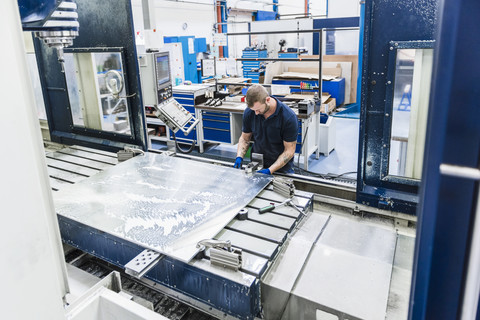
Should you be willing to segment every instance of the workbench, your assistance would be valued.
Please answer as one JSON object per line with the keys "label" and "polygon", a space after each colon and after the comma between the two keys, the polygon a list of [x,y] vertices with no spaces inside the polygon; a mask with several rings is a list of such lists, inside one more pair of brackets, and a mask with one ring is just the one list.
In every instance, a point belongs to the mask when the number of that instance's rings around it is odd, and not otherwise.
{"label": "workbench", "polygon": [[[245,103],[241,102],[223,102],[222,106],[214,107],[203,104],[195,105],[196,115],[200,121],[198,131],[198,140],[201,145],[204,142],[225,143],[234,145],[238,143],[238,140],[242,132],[242,120],[244,111],[246,107]],[[320,113],[316,110],[310,114],[305,114],[299,113],[297,109],[292,109],[297,116],[299,125],[296,150],[295,152],[302,155],[304,160],[304,168],[308,171],[308,162],[309,156],[315,153],[318,160],[319,156],[320,132]]]}
{"label": "workbench", "polygon": [[221,106],[214,107],[203,104],[195,105],[196,115],[198,119],[200,119],[198,130],[198,136],[200,144],[204,142],[208,142],[232,144],[232,145],[237,144],[242,131],[242,119],[245,108],[245,103],[229,102],[224,101]]}

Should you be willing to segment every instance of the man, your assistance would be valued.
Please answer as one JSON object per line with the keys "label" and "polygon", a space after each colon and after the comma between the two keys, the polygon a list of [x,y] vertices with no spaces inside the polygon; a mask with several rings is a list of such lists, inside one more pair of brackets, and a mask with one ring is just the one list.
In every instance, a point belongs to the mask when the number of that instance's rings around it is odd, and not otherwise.
{"label": "man", "polygon": [[263,154],[264,162],[264,169],[258,171],[259,173],[272,174],[275,172],[289,173],[293,173],[293,162],[298,132],[298,120],[294,112],[282,102],[273,97],[269,96],[267,91],[262,85],[253,85],[248,90],[246,96],[247,107],[243,115],[243,120],[242,133],[238,143],[237,156],[234,167],[241,168],[243,159],[248,149],[250,140],[253,138],[254,143],[252,152]]}

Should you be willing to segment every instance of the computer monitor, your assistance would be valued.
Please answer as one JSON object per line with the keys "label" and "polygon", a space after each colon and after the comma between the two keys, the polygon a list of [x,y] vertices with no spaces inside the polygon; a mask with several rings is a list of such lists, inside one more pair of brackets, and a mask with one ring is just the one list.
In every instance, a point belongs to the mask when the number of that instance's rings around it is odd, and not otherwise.
{"label": "computer monitor", "polygon": [[170,73],[169,54],[168,52],[160,52],[158,53],[154,53],[153,60],[154,60],[155,72],[156,91],[157,97],[157,104],[160,104],[168,100],[172,97],[172,89]]}
{"label": "computer monitor", "polygon": [[156,76],[157,86],[157,90],[158,90],[164,87],[170,83],[170,72],[169,59],[169,55],[168,51],[163,53],[155,53],[154,59],[155,59]]}

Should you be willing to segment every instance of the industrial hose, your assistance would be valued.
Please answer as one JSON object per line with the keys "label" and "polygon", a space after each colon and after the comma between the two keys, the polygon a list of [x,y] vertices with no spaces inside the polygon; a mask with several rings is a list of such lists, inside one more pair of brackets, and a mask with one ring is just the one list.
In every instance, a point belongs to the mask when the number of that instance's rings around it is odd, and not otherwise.
{"label": "industrial hose", "polygon": [[175,142],[176,149],[181,153],[183,154],[187,154],[192,152],[195,146],[195,142],[193,139],[191,146],[190,145],[189,149],[185,150],[181,148],[177,140],[174,132],[172,130],[172,135]]}

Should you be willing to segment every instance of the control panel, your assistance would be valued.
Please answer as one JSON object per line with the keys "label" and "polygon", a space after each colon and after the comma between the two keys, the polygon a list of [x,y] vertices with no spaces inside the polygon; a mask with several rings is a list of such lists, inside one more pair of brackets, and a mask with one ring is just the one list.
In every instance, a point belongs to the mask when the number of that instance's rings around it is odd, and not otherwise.
{"label": "control panel", "polygon": [[140,73],[142,84],[142,96],[145,106],[152,106],[162,104],[173,97],[170,72],[169,53],[167,52],[150,52],[139,56]]}
{"label": "control panel", "polygon": [[171,84],[166,87],[164,87],[157,89],[157,100],[158,104],[162,104],[164,102],[168,100],[172,97],[172,88]]}

